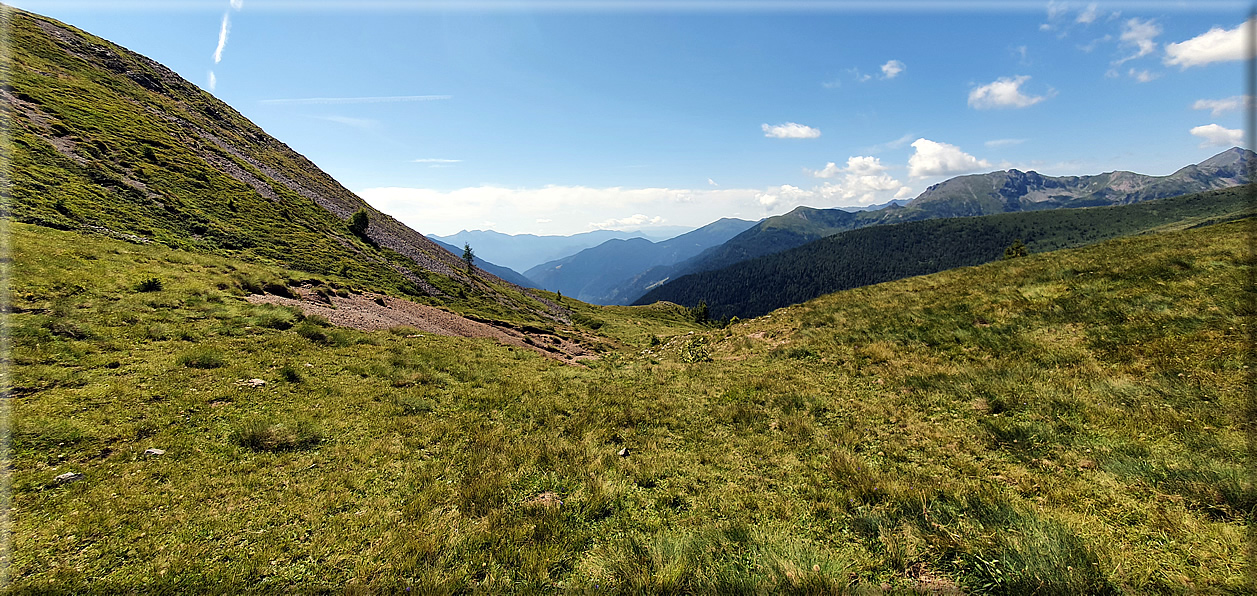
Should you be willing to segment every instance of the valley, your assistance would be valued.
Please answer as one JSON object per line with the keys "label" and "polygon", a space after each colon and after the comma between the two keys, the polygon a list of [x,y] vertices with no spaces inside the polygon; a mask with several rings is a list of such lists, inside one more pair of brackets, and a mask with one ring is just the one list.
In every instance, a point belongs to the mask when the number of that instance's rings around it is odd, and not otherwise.
{"label": "valley", "polygon": [[[951,179],[907,204],[856,212],[802,208],[757,222],[731,219],[673,238],[602,238],[541,268],[584,271],[579,292],[535,290],[466,262],[428,238],[381,212],[235,110],[152,60],[53,19],[4,6],[13,42],[0,95],[10,141],[3,238],[7,458],[5,591],[16,594],[219,593],[401,593],[1084,594],[1243,593],[1252,589],[1251,529],[1257,504],[1251,449],[1253,187],[1242,170],[1250,154],[1234,149],[1168,177],[1117,174],[1069,181],[1006,171]],[[1000,211],[924,215],[931,203],[962,207],[939,193],[958,184],[999,194]],[[598,305],[580,297],[619,300],[633,283],[655,287],[648,305]],[[722,259],[724,266],[680,277],[681,268]],[[1116,198],[1108,184],[1117,177],[1135,193]],[[638,260],[615,272],[599,259]],[[711,317],[696,316],[698,299],[710,303]]]}

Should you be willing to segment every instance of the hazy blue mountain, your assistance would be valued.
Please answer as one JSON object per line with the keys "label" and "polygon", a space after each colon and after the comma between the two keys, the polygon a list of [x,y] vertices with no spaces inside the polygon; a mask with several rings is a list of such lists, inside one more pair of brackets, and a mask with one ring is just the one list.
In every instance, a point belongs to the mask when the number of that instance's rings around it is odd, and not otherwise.
{"label": "hazy blue mountain", "polygon": [[613,239],[570,256],[545,263],[528,270],[523,274],[542,288],[596,304],[626,304],[637,298],[640,294],[627,295],[622,291],[627,282],[651,267],[673,264],[694,256],[711,247],[719,245],[752,226],[754,222],[738,219],[724,218],[693,231],[659,242],[652,242],[643,238]]}
{"label": "hazy blue mountain", "polygon": [[[524,287],[537,287],[537,284],[512,269],[498,265],[480,258],[479,254],[473,247],[473,251],[476,255],[475,262],[475,266],[505,281]],[[460,257],[463,253],[463,248],[428,237],[434,242],[451,253]]]}
{"label": "hazy blue mountain", "polygon": [[428,235],[429,238],[460,247],[466,243],[471,245],[477,256],[515,271],[525,271],[542,263],[572,255],[584,249],[596,246],[608,240],[634,238],[665,239],[683,233],[689,229],[681,227],[654,228],[648,232],[639,231],[627,232],[608,230],[600,230],[565,236],[541,236],[530,234],[510,235],[488,230],[462,231],[448,236]]}

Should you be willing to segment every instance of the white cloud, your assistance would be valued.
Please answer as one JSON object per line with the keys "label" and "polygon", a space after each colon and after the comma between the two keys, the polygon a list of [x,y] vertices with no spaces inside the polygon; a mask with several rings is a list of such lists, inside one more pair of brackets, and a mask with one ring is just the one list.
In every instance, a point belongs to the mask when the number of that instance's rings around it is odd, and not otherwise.
{"label": "white cloud", "polygon": [[1076,19],[1076,22],[1082,24],[1089,24],[1095,21],[1098,15],[1098,7],[1096,3],[1091,3],[1085,10],[1080,13]]}
{"label": "white cloud", "polygon": [[902,148],[912,141],[915,135],[908,133],[897,139],[869,147],[863,150],[868,153],[880,153],[889,150]]}
{"label": "white cloud", "polygon": [[209,90],[212,92],[216,89],[216,76],[213,71],[209,71],[208,78],[208,82]]}
{"label": "white cloud", "polygon": [[1106,43],[1112,40],[1112,35],[1107,34],[1099,38],[1096,38],[1084,45],[1077,46],[1079,50],[1088,53],[1094,51],[1097,46],[1102,43]]}
{"label": "white cloud", "polygon": [[1138,70],[1131,68],[1128,73],[1131,77],[1136,79],[1138,82],[1143,83],[1149,82],[1162,76],[1158,73],[1152,73],[1147,70]]}
{"label": "white cloud", "polygon": [[893,197],[893,199],[901,199],[909,197],[913,195],[913,189],[907,186],[903,186],[897,191]]}
{"label": "white cloud", "polygon": [[230,5],[233,9],[238,11],[242,9],[243,4],[243,0],[230,0]]}
{"label": "white cloud", "polygon": [[773,138],[787,138],[804,139],[817,138],[822,135],[818,129],[792,122],[776,125],[762,124],[761,128],[764,132],[766,137]]}
{"label": "white cloud", "polygon": [[879,158],[868,156],[850,156],[845,167],[839,167],[836,163],[830,162],[823,169],[808,172],[815,177],[828,179],[842,176],[841,181],[827,182],[815,191],[823,198],[829,200],[839,199],[849,206],[853,200],[856,204],[864,205],[876,203],[879,198],[885,199],[884,193],[901,190],[904,186],[901,182],[884,173],[889,168],[880,162]]}
{"label": "white cloud", "polygon": [[708,178],[707,181],[709,185],[715,187],[720,185],[713,180],[714,179]]}
{"label": "white cloud", "polygon": [[313,118],[337,123],[357,128],[373,128],[379,124],[377,120],[350,117],[334,115],[329,115],[325,116],[316,116]]}
{"label": "white cloud", "polygon": [[224,13],[221,25],[217,46],[213,56],[215,64],[218,64],[221,60],[224,49],[227,42],[230,29],[230,20],[229,13]]}
{"label": "white cloud", "polygon": [[609,219],[602,222],[590,222],[589,227],[596,229],[608,229],[624,227],[633,227],[651,225],[661,225],[666,221],[663,217],[657,216],[652,217],[640,213],[625,218],[613,219]]}
{"label": "white cloud", "polygon": [[810,187],[788,185],[754,188],[646,188],[559,186],[524,188],[489,185],[445,190],[405,187],[352,189],[373,206],[425,234],[449,235],[493,219],[502,225],[496,231],[511,234],[529,233],[572,234],[613,225],[644,227],[654,225],[657,217],[665,225],[700,227],[712,222],[712,213],[774,215],[804,204],[820,208],[885,202],[901,191],[903,184],[887,176],[849,174],[841,182]]}
{"label": "white cloud", "polygon": [[1201,147],[1219,146],[1226,147],[1238,146],[1242,144],[1243,138],[1243,131],[1236,129],[1229,129],[1222,127],[1215,123],[1195,127],[1190,130],[1190,134],[1204,139],[1200,146]]}
{"label": "white cloud", "polygon": [[1251,19],[1233,29],[1227,30],[1216,27],[1194,38],[1178,43],[1166,44],[1164,63],[1171,66],[1178,66],[1182,69],[1217,62],[1242,60],[1249,56],[1245,50],[1247,37],[1255,21]]}
{"label": "white cloud", "polygon": [[446,164],[459,163],[463,161],[459,159],[431,158],[418,158],[418,159],[411,160],[415,163],[437,163]]}
{"label": "white cloud", "polygon": [[1020,88],[1022,84],[1029,80],[1029,76],[1023,75],[1010,78],[1002,77],[991,83],[977,87],[970,92],[968,99],[968,105],[977,109],[1000,108],[1024,108],[1043,101],[1046,96],[1033,96],[1022,93]]}
{"label": "white cloud", "polygon": [[1200,110],[1211,109],[1211,115],[1216,117],[1225,112],[1241,110],[1251,106],[1251,100],[1248,96],[1240,95],[1216,100],[1204,99],[1198,100],[1192,105],[1192,109]]}
{"label": "white cloud", "polygon": [[824,82],[821,84],[823,88],[830,89],[837,88],[841,87],[841,80],[835,79],[830,81]]}
{"label": "white cloud", "polygon": [[846,173],[864,176],[880,174],[888,169],[878,158],[869,156],[850,156],[845,167],[839,167],[833,162],[829,162],[823,169],[815,171],[808,171],[812,176],[820,178],[832,178],[840,174]]}
{"label": "white cloud", "polygon": [[923,177],[970,173],[983,168],[988,168],[992,166],[988,161],[978,159],[964,152],[956,146],[920,138],[912,143],[915,152],[909,159],[908,167],[910,177]]}
{"label": "white cloud", "polygon": [[1162,28],[1152,20],[1143,21],[1137,18],[1131,18],[1124,22],[1119,40],[1125,45],[1133,45],[1136,49],[1135,53],[1115,61],[1112,65],[1117,66],[1131,60],[1143,57],[1154,52],[1158,44],[1153,40],[1162,33]]}
{"label": "white cloud", "polygon": [[1017,145],[1025,142],[1025,139],[1018,139],[1008,138],[1006,139],[995,139],[986,141],[984,145],[989,148]]}
{"label": "white cloud", "polygon": [[1069,8],[1067,3],[1050,0],[1047,5],[1047,13],[1048,19],[1053,20],[1065,14]]}
{"label": "white cloud", "polygon": [[325,105],[387,103],[446,100],[451,99],[451,95],[422,95],[420,96],[389,96],[373,97],[307,98],[267,99],[259,100],[259,103],[269,105]]}
{"label": "white cloud", "polygon": [[891,59],[880,67],[883,73],[884,78],[888,79],[892,79],[904,71],[906,67],[902,61]]}

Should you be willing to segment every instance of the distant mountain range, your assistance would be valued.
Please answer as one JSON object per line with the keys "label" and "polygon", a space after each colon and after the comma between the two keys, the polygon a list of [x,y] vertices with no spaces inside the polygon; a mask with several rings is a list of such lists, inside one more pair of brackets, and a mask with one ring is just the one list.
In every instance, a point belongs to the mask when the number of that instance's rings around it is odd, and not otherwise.
{"label": "distant mountain range", "polygon": [[[517,285],[523,287],[537,287],[537,284],[512,269],[498,265],[480,258],[477,253],[474,263],[476,267],[493,275],[503,280]],[[429,237],[434,242],[454,255],[461,256],[464,249]]]}
{"label": "distant mountain range", "polygon": [[671,265],[692,257],[711,247],[720,245],[756,223],[744,220],[725,218],[679,236],[657,243],[641,238],[611,240],[573,255],[536,266],[526,271],[524,275],[538,284],[539,288],[559,292],[583,301],[599,304],[628,304],[639,295],[625,295],[622,289],[629,280],[643,271],[656,266]]}
{"label": "distant mountain range", "polygon": [[689,306],[705,301],[712,317],[752,317],[836,291],[997,260],[1012,243],[1021,239],[1029,250],[1039,252],[1079,246],[1117,237],[1170,228],[1183,228],[1220,222],[1242,216],[1249,207],[1248,189],[1230,188],[1124,205],[1079,209],[1061,209],[1006,213],[974,217],[943,218],[861,228],[836,234],[789,250],[740,262],[727,267],[684,276],[646,293],[636,304],[667,301]]}
{"label": "distant mountain range", "polygon": [[461,231],[453,235],[443,236],[429,234],[428,238],[459,247],[459,255],[464,244],[470,244],[474,251],[479,257],[518,272],[525,271],[540,264],[572,255],[584,249],[596,246],[609,240],[636,238],[645,238],[649,240],[664,240],[689,231],[689,227],[666,227],[643,231],[626,232],[611,230],[598,230],[567,236],[541,236],[530,234],[511,235],[488,230]]}
{"label": "distant mountain range", "polygon": [[870,226],[953,217],[978,216],[1010,212],[1126,204],[1236,186],[1248,182],[1246,160],[1257,159],[1257,153],[1232,147],[1196,165],[1189,165],[1168,176],[1152,176],[1123,171],[1087,176],[1054,177],[1014,169],[956,177],[932,186],[904,206],[893,201],[882,209],[852,212],[842,209],[822,209],[799,207],[786,214],[767,218],[721,245],[674,265],[657,267],[641,272],[616,292],[623,296],[642,296],[648,291],[685,275],[724,268],[743,261],[784,251],[838,233]]}

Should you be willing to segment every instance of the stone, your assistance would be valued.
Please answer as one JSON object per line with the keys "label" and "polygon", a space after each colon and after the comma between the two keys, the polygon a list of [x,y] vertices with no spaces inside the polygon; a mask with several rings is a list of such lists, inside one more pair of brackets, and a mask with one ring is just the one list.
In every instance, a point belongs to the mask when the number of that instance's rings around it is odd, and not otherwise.
{"label": "stone", "polygon": [[254,388],[259,388],[265,385],[267,382],[261,379],[255,378],[254,379],[242,380],[238,382],[239,385],[246,386]]}
{"label": "stone", "polygon": [[621,457],[628,457],[629,455],[629,451],[627,447],[625,447],[618,451],[618,455]]}
{"label": "stone", "polygon": [[148,448],[143,453],[144,456],[160,456],[166,454],[165,450],[160,449],[156,448]]}
{"label": "stone", "polygon": [[55,477],[56,484],[68,484],[82,479],[85,477],[82,473],[68,472]]}

